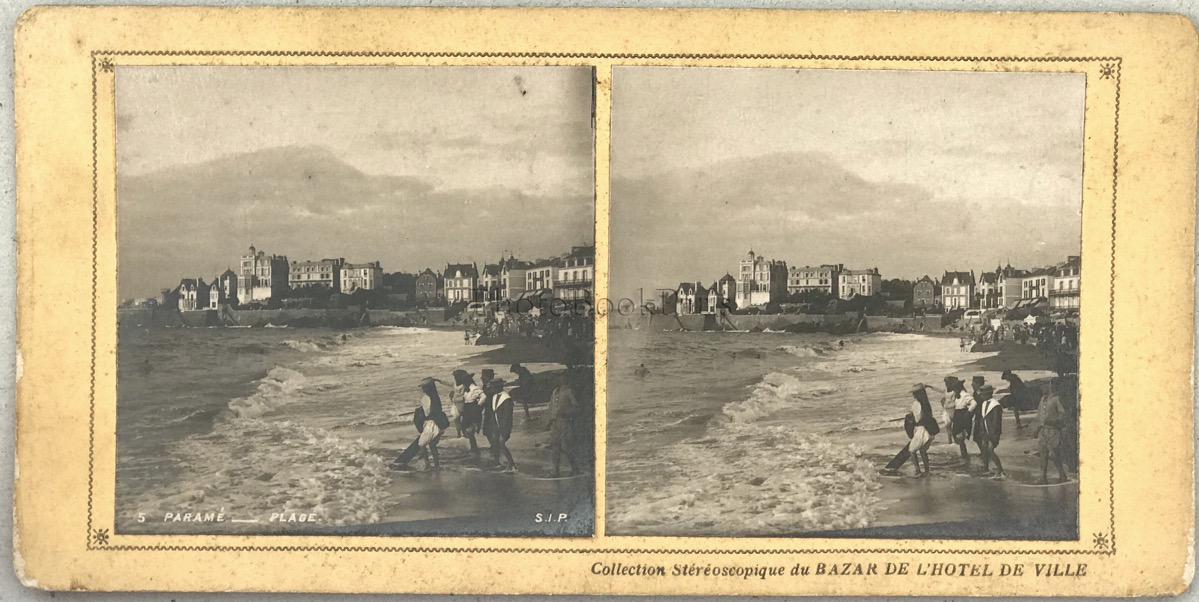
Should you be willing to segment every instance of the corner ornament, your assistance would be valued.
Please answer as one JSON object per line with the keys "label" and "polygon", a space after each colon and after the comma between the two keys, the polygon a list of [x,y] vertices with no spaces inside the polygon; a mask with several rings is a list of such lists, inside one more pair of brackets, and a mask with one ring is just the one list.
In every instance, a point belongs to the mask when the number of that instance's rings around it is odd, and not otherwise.
{"label": "corner ornament", "polygon": [[1106,551],[1110,549],[1112,543],[1107,534],[1105,533],[1095,533],[1092,541],[1094,546],[1097,550]]}
{"label": "corner ornament", "polygon": [[108,72],[113,72],[115,66],[113,62],[110,57],[105,56],[100,58],[98,62],[98,66],[101,71]]}
{"label": "corner ornament", "polygon": [[1115,75],[1116,67],[1117,67],[1115,63],[1105,63],[1100,65],[1100,79],[1113,79]]}
{"label": "corner ornament", "polygon": [[92,538],[95,544],[101,546],[106,546],[109,542],[109,529],[96,529],[93,534]]}

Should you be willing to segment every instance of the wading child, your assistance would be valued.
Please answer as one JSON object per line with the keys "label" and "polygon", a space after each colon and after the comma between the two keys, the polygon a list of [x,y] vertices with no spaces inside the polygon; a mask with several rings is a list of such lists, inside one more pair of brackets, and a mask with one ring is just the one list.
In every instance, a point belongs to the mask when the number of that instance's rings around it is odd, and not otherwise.
{"label": "wading child", "polygon": [[990,464],[994,462],[995,470],[991,478],[1002,479],[1006,477],[1000,460],[995,451],[1000,441],[1002,432],[1003,409],[998,400],[993,398],[993,387],[986,385],[978,389],[976,396],[976,400],[979,404],[974,423],[974,438],[979,447],[983,462],[983,473],[991,473]]}
{"label": "wading child", "polygon": [[571,383],[575,380],[574,375],[575,370],[568,370],[567,375],[551,395],[549,403],[549,409],[550,421],[547,427],[550,433],[550,446],[552,450],[553,464],[553,476],[557,478],[560,474],[560,461],[563,454],[567,456],[571,469],[571,475],[577,475],[579,471],[574,452],[575,430],[575,419],[580,409]]}
{"label": "wading child", "polygon": [[449,419],[443,411],[441,400],[436,388],[436,379],[425,377],[419,385],[423,394],[419,405],[414,414],[414,423],[419,433],[417,438],[393,463],[391,468],[397,470],[408,470],[408,464],[418,453],[425,460],[425,470],[439,470],[440,466],[437,445],[443,431],[449,427]]}
{"label": "wading child", "polygon": [[509,394],[504,391],[505,382],[501,379],[496,379],[489,382],[485,391],[488,395],[488,399],[485,403],[483,418],[484,433],[489,440],[491,453],[494,464],[498,465],[502,454],[508,462],[504,472],[516,472],[516,467],[513,458],[506,445],[512,431],[514,402]]}
{"label": "wading child", "polygon": [[1064,378],[1058,377],[1051,381],[1050,391],[1043,396],[1038,407],[1037,416],[1039,423],[1036,433],[1041,460],[1042,474],[1040,484],[1047,484],[1047,475],[1048,465],[1051,459],[1057,468],[1061,484],[1069,480],[1061,459],[1063,447],[1063,433],[1068,421],[1067,413],[1061,401],[1064,391]]}
{"label": "wading child", "polygon": [[469,441],[471,450],[477,461],[479,454],[479,450],[475,436],[482,426],[482,405],[486,400],[486,395],[481,387],[474,382],[472,375],[464,370],[455,370],[452,374],[455,384],[454,404],[459,407],[455,422],[460,437],[466,437]]}

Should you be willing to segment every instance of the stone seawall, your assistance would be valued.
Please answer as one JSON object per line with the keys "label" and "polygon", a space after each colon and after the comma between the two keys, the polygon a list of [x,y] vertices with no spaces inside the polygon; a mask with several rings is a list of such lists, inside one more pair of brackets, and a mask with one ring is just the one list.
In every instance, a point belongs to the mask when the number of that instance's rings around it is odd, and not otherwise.
{"label": "stone seawall", "polygon": [[[721,330],[754,331],[772,330],[781,331],[801,325],[810,326],[813,330],[854,328],[859,320],[855,315],[835,314],[831,315],[817,314],[739,315],[718,316],[709,314],[697,315],[636,315],[622,316],[614,312],[608,316],[609,328],[622,329],[655,330],[717,331]],[[941,315],[923,317],[897,318],[882,316],[865,316],[865,323],[861,325],[861,331],[937,330],[943,327],[945,320]]]}
{"label": "stone seawall", "polygon": [[276,326],[345,328],[373,326],[444,326],[445,309],[441,308],[405,311],[342,309],[307,309],[211,310],[181,311],[158,308],[136,308],[118,310],[118,327],[124,328],[209,327],[228,326],[257,327]]}

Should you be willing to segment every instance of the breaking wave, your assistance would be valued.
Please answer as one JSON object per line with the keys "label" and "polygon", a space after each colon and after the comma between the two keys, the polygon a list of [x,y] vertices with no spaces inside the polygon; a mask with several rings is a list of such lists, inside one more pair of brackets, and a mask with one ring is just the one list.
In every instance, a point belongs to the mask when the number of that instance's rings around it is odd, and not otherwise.
{"label": "breaking wave", "polygon": [[733,422],[747,423],[759,420],[780,410],[794,406],[799,403],[828,395],[840,390],[835,384],[824,381],[809,381],[801,380],[795,376],[776,372],[765,375],[761,381],[755,385],[748,398],[726,404],[721,412]]}
{"label": "breaking wave", "polygon": [[251,395],[230,401],[224,415],[228,418],[258,418],[294,400],[297,393],[302,390],[306,379],[301,372],[277,366],[258,382],[257,390]]}

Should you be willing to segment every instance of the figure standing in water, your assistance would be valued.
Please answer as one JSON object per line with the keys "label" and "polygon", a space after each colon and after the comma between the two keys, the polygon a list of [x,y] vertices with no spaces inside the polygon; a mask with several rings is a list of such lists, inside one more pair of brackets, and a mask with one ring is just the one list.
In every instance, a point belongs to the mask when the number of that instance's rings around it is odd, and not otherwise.
{"label": "figure standing in water", "polygon": [[455,421],[459,435],[468,439],[472,453],[478,460],[479,450],[475,436],[481,427],[482,421],[482,405],[486,400],[486,395],[481,387],[474,382],[473,376],[464,370],[459,369],[452,373],[455,383],[454,402],[458,409],[458,415]]}
{"label": "figure standing in water", "polygon": [[510,395],[504,391],[505,382],[501,379],[490,380],[485,389],[488,397],[484,407],[483,422],[484,433],[489,440],[491,453],[494,464],[498,465],[500,456],[504,455],[508,464],[504,472],[516,472],[516,466],[512,456],[506,445],[512,431],[513,421],[513,401]]}
{"label": "figure standing in water", "polygon": [[[927,451],[939,429],[936,418],[933,414],[924,384],[918,384],[911,390],[914,400],[905,419],[904,429],[909,437],[909,441],[884,468],[880,473],[890,476],[898,475],[898,469],[910,458],[915,459],[916,473],[917,477],[931,474]],[[920,466],[921,459],[925,467],[923,475]]]}
{"label": "figure standing in water", "polygon": [[975,413],[973,437],[979,447],[982,458],[984,473],[991,474],[990,463],[995,463],[995,471],[991,476],[996,479],[1002,479],[1006,477],[1000,460],[995,451],[1000,441],[1002,432],[1003,409],[999,402],[993,396],[993,387],[986,385],[977,385],[984,380],[976,375],[974,382],[976,386],[974,396],[978,405]]}
{"label": "figure standing in water", "polygon": [[[926,450],[931,446],[934,436],[940,431],[930,403],[925,386],[921,383],[914,386],[912,390],[914,401],[911,406],[911,411],[915,424],[909,446],[909,450],[916,463],[916,476],[931,476],[931,470]],[[921,474],[920,463],[923,459],[925,473]]]}
{"label": "figure standing in water", "polygon": [[971,434],[973,425],[973,416],[977,403],[972,395],[966,391],[964,381],[951,376],[945,379],[947,389],[946,398],[951,401],[948,405],[949,417],[947,428],[951,442],[958,444],[963,462],[969,465],[970,459],[966,444]]}
{"label": "figure standing in water", "polygon": [[1037,413],[1039,425],[1036,432],[1041,459],[1042,475],[1040,483],[1047,484],[1048,463],[1052,460],[1058,471],[1061,484],[1069,480],[1062,461],[1063,441],[1063,434],[1068,421],[1067,413],[1061,400],[1064,394],[1065,381],[1061,376],[1051,380],[1050,389],[1041,399]]}
{"label": "figure standing in water", "polygon": [[396,470],[408,470],[408,463],[419,454],[425,460],[425,470],[439,470],[440,466],[437,445],[442,433],[449,425],[449,421],[442,408],[442,404],[436,386],[436,379],[427,376],[419,383],[422,394],[420,404],[414,413],[414,423],[419,433],[417,438],[394,462],[391,467]]}
{"label": "figure standing in water", "polygon": [[634,372],[635,376],[644,378],[642,377],[648,376],[650,372],[645,366],[643,362]]}
{"label": "figure standing in water", "polygon": [[1008,388],[999,390],[996,395],[1007,393],[1000,401],[1001,405],[1013,413],[1017,429],[1023,428],[1020,418],[1020,411],[1031,409],[1032,401],[1032,396],[1027,386],[1020,377],[1016,375],[1010,370],[1004,370],[1000,378],[1008,383]]}
{"label": "figure standing in water", "polygon": [[550,433],[550,444],[553,460],[553,477],[560,476],[560,461],[563,454],[567,456],[571,469],[571,475],[580,474],[574,451],[576,436],[575,422],[581,408],[576,398],[573,384],[576,379],[574,375],[577,369],[570,369],[550,397],[549,406],[549,423],[547,427]]}
{"label": "figure standing in water", "polygon": [[516,386],[511,393],[511,397],[522,404],[524,411],[526,421],[530,420],[531,417],[529,408],[534,392],[535,387],[533,374],[525,367],[518,363],[513,363],[510,367],[510,371],[517,376]]}

